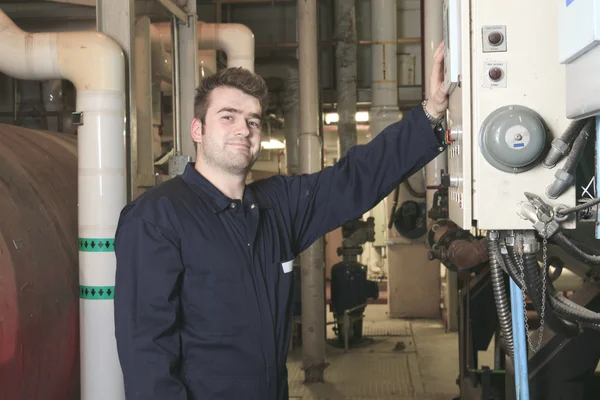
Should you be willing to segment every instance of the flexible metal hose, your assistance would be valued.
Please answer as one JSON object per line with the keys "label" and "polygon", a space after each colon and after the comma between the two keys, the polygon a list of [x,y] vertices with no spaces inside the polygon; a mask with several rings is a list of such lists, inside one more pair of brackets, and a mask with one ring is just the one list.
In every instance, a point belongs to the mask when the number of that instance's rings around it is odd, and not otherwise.
{"label": "flexible metal hose", "polygon": [[504,263],[504,269],[507,273],[523,292],[526,292],[526,288],[521,275],[520,275],[518,267],[516,266],[511,257],[507,254],[502,254],[502,260]]}
{"label": "flexible metal hose", "polygon": [[[573,328],[574,324],[578,324],[582,327],[586,327],[591,329],[600,330],[600,314],[594,312],[586,308],[575,303],[561,295],[554,287],[551,279],[547,279],[547,301],[549,301],[551,307],[546,312],[555,312],[558,319],[562,319],[571,323],[569,327]],[[509,275],[523,291],[527,291],[525,285],[518,271],[518,268],[515,263],[514,258],[516,254],[513,246],[507,246],[508,255],[502,254],[505,270]]]}
{"label": "flexible metal hose", "polygon": [[595,312],[568,299],[555,289],[552,282],[548,282],[548,298],[556,312],[568,320],[582,324],[583,323],[598,325],[600,324],[600,314]]}
{"label": "flexible metal hose", "polygon": [[499,249],[498,238],[491,233],[488,233],[488,246],[490,270],[495,303],[497,310],[500,327],[503,335],[507,351],[511,359],[513,359],[514,349],[514,344],[512,330],[511,315],[506,293],[504,282],[504,274],[499,262],[500,253]]}

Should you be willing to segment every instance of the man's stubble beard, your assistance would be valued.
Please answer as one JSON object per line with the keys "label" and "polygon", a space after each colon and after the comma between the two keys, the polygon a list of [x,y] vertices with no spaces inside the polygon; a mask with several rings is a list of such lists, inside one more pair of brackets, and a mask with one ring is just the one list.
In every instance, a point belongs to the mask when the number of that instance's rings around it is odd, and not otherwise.
{"label": "man's stubble beard", "polygon": [[206,141],[200,145],[202,150],[204,160],[209,166],[216,170],[221,170],[233,175],[240,176],[246,176],[257,161],[260,152],[260,148],[254,155],[250,155],[250,160],[248,160],[248,156],[241,154],[232,152],[225,149],[220,151],[214,148],[215,146],[210,145],[206,146]]}

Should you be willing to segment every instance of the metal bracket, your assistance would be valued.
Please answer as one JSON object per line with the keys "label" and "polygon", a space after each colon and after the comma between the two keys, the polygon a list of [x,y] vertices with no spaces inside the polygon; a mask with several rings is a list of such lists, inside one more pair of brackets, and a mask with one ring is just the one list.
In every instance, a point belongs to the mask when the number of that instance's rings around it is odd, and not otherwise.
{"label": "metal bracket", "polygon": [[84,113],[82,112],[73,112],[72,115],[72,125],[77,126],[83,125],[84,123]]}

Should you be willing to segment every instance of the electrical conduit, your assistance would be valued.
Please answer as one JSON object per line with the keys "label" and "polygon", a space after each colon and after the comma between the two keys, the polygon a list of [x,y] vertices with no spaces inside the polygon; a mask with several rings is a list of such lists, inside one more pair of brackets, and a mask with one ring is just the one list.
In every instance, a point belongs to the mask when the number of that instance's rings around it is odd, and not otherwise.
{"label": "electrical conduit", "polygon": [[513,348],[513,336],[511,328],[511,316],[507,299],[504,281],[504,274],[500,264],[499,235],[497,231],[490,231],[487,236],[488,242],[488,247],[490,271],[495,302],[497,310],[500,328],[503,335],[507,353],[511,359],[514,353]]}
{"label": "electrical conduit", "polygon": [[4,12],[0,10],[0,30],[2,37],[3,56],[0,60],[0,71],[14,78],[32,80],[67,79],[73,83],[77,91],[76,111],[83,114],[83,124],[78,127],[78,211],[80,291],[81,400],[117,400],[125,398],[114,333],[113,301],[116,264],[114,253],[114,235],[120,211],[126,204],[125,130],[125,68],[123,52],[117,43],[106,35],[94,31],[27,34],[16,26]]}

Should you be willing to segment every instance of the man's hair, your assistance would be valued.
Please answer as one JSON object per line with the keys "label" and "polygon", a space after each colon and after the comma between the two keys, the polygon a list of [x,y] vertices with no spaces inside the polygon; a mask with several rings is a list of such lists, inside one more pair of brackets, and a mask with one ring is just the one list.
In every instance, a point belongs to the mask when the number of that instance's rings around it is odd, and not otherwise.
{"label": "man's hair", "polygon": [[215,74],[202,79],[200,86],[197,88],[194,103],[194,117],[198,119],[204,124],[207,111],[210,104],[210,96],[213,90],[218,87],[229,87],[241,90],[243,92],[258,99],[261,107],[261,114],[265,113],[268,103],[268,89],[266,83],[262,77],[244,68],[239,67],[235,68],[226,68],[219,71]]}

